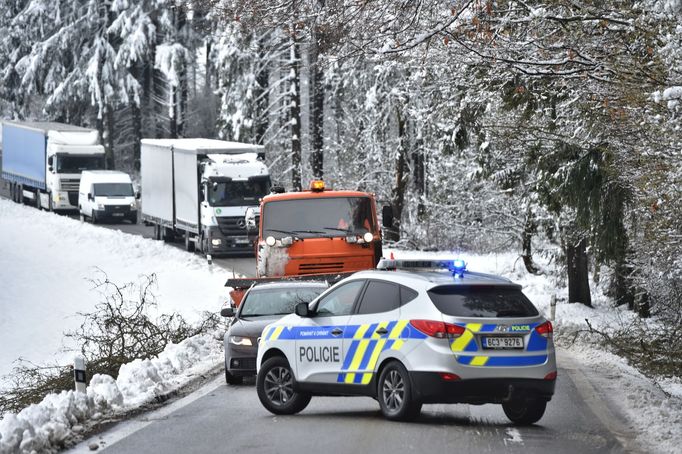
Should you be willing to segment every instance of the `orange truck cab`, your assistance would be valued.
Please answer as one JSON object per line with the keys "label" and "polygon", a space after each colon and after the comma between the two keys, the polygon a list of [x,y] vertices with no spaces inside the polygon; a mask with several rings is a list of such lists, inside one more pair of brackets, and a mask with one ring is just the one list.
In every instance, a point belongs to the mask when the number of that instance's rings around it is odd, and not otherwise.
{"label": "orange truck cab", "polygon": [[[276,281],[287,278],[325,280],[334,282],[354,272],[374,268],[382,256],[382,236],[377,214],[376,202],[373,194],[359,191],[338,191],[326,189],[322,180],[314,180],[308,191],[270,194],[262,199],[260,209],[259,238],[256,245],[257,279],[229,279],[226,285],[235,288],[231,295],[236,304],[240,302],[245,290],[255,283]],[[384,207],[384,220],[393,214],[387,213]]]}

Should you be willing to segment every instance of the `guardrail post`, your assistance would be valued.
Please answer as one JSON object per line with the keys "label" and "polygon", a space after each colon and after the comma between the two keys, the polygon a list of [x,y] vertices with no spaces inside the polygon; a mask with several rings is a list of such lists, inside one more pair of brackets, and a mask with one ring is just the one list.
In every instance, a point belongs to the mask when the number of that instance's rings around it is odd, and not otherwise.
{"label": "guardrail post", "polygon": [[77,392],[86,392],[86,371],[85,360],[82,355],[78,355],[74,357],[74,374],[75,388]]}
{"label": "guardrail post", "polygon": [[555,322],[556,312],[556,307],[557,299],[556,294],[551,295],[550,304],[550,317],[551,321]]}

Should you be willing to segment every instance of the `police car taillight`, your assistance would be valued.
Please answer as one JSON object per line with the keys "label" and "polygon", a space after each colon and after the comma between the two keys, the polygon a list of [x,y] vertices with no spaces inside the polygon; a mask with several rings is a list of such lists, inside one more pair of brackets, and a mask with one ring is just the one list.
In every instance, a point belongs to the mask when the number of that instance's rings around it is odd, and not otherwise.
{"label": "police car taillight", "polygon": [[551,338],[553,333],[553,327],[550,321],[548,321],[540,325],[535,328],[536,332],[545,338]]}
{"label": "police car taillight", "polygon": [[411,320],[410,325],[419,331],[431,337],[442,338],[456,338],[464,334],[465,328],[457,325],[445,323],[440,321],[426,320]]}

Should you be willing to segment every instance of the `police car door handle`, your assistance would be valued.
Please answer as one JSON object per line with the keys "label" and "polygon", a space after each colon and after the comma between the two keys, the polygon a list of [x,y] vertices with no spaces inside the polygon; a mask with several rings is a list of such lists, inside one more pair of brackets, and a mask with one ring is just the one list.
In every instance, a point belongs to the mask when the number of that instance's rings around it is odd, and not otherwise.
{"label": "police car door handle", "polygon": [[386,328],[382,327],[375,331],[376,334],[383,335],[388,333],[388,330]]}
{"label": "police car door handle", "polygon": [[335,328],[335,329],[331,331],[331,334],[335,336],[338,336],[342,334],[343,332],[343,330],[339,328]]}

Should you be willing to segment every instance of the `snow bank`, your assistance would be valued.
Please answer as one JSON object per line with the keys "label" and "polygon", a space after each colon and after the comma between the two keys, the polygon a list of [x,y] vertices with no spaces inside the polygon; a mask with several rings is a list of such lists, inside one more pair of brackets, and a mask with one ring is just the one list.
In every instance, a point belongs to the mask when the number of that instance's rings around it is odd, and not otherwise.
{"label": "snow bank", "polygon": [[199,320],[201,311],[216,311],[220,309],[219,298],[225,295],[224,283],[228,273],[216,265],[208,266],[205,260],[163,243],[87,224],[61,216],[0,200],[0,308],[2,315],[0,322],[0,377],[11,372],[12,362],[21,357],[38,364],[50,361],[69,363],[71,358],[61,351],[74,345],[62,345],[62,332],[77,328],[82,321],[77,312],[90,312],[101,298],[88,280],[98,276],[97,268],[104,271],[112,282],[119,284],[135,281],[142,275],[156,273],[158,286],[154,289],[159,313],[178,312],[191,322]]}
{"label": "snow bank", "polygon": [[586,344],[575,344],[570,349],[571,354],[581,363],[583,370],[588,371],[590,380],[597,382],[600,389],[607,397],[611,397],[610,402],[621,414],[625,415],[637,433],[637,440],[641,446],[646,446],[649,452],[678,454],[682,445],[682,386],[679,380],[668,379],[657,384],[627,364],[623,358]]}
{"label": "snow bank", "polygon": [[91,424],[106,417],[110,417],[140,406],[161,395],[179,388],[222,362],[223,358],[222,343],[215,334],[204,334],[187,339],[177,344],[171,344],[156,358],[135,361],[121,367],[117,381],[106,375],[94,375],[86,393],[67,391],[46,396],[42,402],[29,406],[17,414],[6,414],[0,421],[0,454],[41,452],[42,453],[55,452],[75,441],[80,433]]}

